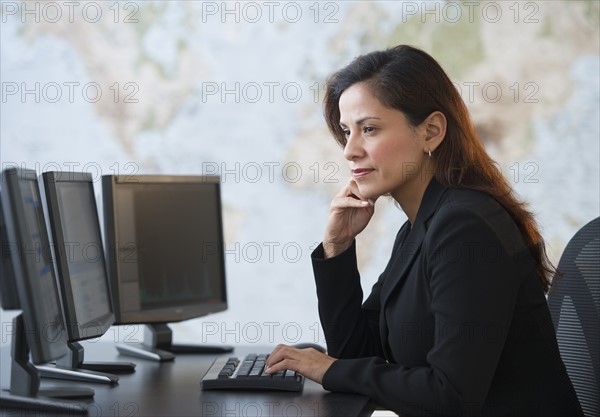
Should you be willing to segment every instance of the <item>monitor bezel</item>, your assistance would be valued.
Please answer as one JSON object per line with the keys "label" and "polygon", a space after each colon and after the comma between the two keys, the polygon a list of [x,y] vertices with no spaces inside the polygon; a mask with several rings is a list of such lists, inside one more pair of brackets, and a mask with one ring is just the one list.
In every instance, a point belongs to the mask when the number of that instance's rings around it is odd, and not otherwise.
{"label": "monitor bezel", "polygon": [[[42,174],[54,251],[56,261],[63,316],[69,343],[99,337],[106,333],[115,320],[114,308],[107,275],[101,230],[94,190],[93,179],[90,173],[63,171],[50,171]],[[79,183],[86,184],[91,192],[92,202],[92,217],[95,221],[94,228],[97,232],[99,248],[100,263],[105,279],[104,279],[110,311],[96,318],[92,323],[80,323],[77,313],[76,306],[77,301],[73,293],[72,280],[70,272],[63,226],[64,224],[59,201],[60,199],[58,189],[61,183]]]}
{"label": "monitor bezel", "polygon": [[[113,298],[113,303],[116,320],[114,324],[141,324],[177,322],[205,316],[214,313],[225,311],[228,307],[226,282],[225,259],[224,253],[221,251],[221,268],[223,275],[221,281],[223,298],[217,303],[183,305],[175,307],[158,308],[135,311],[124,311],[121,307],[121,284],[119,277],[118,247],[116,240],[117,220],[115,203],[115,194],[118,188],[123,185],[180,184],[207,184],[216,186],[217,211],[220,243],[224,243],[220,181],[220,176],[201,175],[197,176],[169,175],[102,175],[102,182],[105,249],[105,253],[110,286]],[[223,245],[220,250],[224,250]]]}
{"label": "monitor bezel", "polygon": [[17,288],[12,256],[12,251],[16,249],[13,244],[12,248],[8,236],[7,225],[5,221],[4,214],[2,207],[3,203],[3,198],[2,191],[0,188],[0,276],[0,307],[5,310],[19,310],[20,307]]}
{"label": "monitor bezel", "polygon": [[[19,168],[7,168],[2,174],[3,196],[3,208],[7,230],[8,241],[15,243],[17,251],[12,258],[12,263],[18,296],[26,331],[27,343],[31,353],[32,362],[36,364],[46,363],[60,358],[67,353],[67,345],[65,328],[60,305],[56,306],[59,313],[57,318],[61,323],[48,323],[49,318],[42,309],[40,300],[47,296],[40,287],[35,285],[36,280],[39,276],[37,265],[30,256],[19,256],[27,248],[35,247],[33,240],[28,236],[26,219],[22,215],[26,210],[23,200],[20,184],[26,182],[32,184],[35,195],[39,202],[38,210],[42,220],[40,224],[40,238],[42,247],[49,253],[50,245],[43,212],[43,205],[35,170]],[[50,340],[41,332],[48,325],[61,326],[56,340]],[[59,297],[56,278],[52,258],[49,262],[53,290],[55,291],[55,298],[59,303]]]}

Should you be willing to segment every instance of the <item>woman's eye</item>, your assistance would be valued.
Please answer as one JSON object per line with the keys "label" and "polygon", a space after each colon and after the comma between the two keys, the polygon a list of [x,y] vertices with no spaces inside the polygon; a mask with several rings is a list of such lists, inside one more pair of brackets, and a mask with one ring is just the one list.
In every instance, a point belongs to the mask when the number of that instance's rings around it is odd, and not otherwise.
{"label": "woman's eye", "polygon": [[348,137],[350,135],[350,131],[348,130],[343,130],[343,132],[344,136]]}
{"label": "woman's eye", "polygon": [[369,126],[365,126],[364,128],[363,126],[363,132],[366,133],[370,133],[374,132],[375,129],[373,127]]}

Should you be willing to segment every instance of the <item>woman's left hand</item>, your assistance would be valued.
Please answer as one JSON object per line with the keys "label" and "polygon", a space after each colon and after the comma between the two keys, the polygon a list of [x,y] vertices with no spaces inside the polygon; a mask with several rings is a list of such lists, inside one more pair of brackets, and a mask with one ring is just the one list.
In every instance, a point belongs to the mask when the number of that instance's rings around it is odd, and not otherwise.
{"label": "woman's left hand", "polygon": [[299,349],[287,345],[279,344],[274,350],[268,358],[265,371],[272,374],[278,371],[289,369],[298,372],[304,376],[322,385],[322,380],[325,373],[336,359],[313,348]]}

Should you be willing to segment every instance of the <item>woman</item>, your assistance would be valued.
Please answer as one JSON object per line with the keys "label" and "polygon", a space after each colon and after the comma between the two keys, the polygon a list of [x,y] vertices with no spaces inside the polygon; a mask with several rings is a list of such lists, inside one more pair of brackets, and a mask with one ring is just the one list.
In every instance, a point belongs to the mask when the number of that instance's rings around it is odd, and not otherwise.
{"label": "woman", "polygon": [[[280,344],[268,359],[268,373],[290,368],[321,384],[328,390],[364,394],[383,406],[404,415],[412,414],[473,415],[582,415],[580,406],[559,354],[556,338],[545,298],[552,270],[534,219],[514,193],[480,143],[465,106],[453,84],[436,61],[424,52],[405,45],[359,57],[328,79],[324,112],[330,131],[343,148],[353,176],[333,200],[323,242],[312,255],[322,325],[326,336],[329,356],[312,349],[300,350]],[[374,212],[374,201],[382,195],[391,195],[409,218],[397,234],[390,261],[364,303],[356,264],[355,237],[366,227]]]}

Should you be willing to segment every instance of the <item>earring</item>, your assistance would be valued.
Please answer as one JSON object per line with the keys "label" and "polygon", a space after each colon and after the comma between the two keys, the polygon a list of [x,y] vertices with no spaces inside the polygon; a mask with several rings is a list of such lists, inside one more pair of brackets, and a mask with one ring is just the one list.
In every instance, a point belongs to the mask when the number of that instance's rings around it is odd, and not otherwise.
{"label": "earring", "polygon": [[432,154],[431,153],[431,148],[430,150],[429,148],[428,153],[429,158],[431,158]]}

